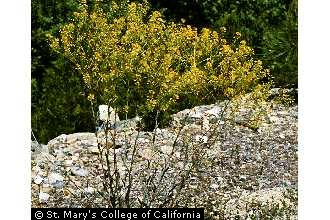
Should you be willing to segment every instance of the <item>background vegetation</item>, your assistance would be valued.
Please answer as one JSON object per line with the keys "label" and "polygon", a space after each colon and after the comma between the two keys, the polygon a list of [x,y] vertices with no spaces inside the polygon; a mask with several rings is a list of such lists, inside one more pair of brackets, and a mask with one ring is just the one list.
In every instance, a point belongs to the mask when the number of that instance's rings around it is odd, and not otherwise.
{"label": "background vegetation", "polygon": [[63,133],[69,133],[80,130],[90,130],[94,129],[89,108],[89,104],[84,97],[84,90],[80,78],[67,60],[59,54],[52,53],[47,41],[46,34],[58,32],[60,25],[68,21],[74,11],[77,10],[77,1],[73,0],[46,1],[36,0],[32,0],[32,49],[31,54],[32,58],[31,81],[32,104],[31,108],[32,112],[32,128],[38,140],[46,144],[49,139]]}
{"label": "background vegetation", "polygon": [[271,69],[273,73],[276,86],[283,87],[293,87],[297,88],[297,68],[298,12],[298,0],[239,0],[237,1],[225,0],[151,0],[152,5],[156,8],[163,11],[166,17],[177,22],[183,22],[199,27],[211,27],[215,29],[226,27],[228,31],[227,38],[236,32],[240,32],[245,40],[255,49],[257,57],[263,60]]}
{"label": "background vegetation", "polygon": [[[282,0],[256,0],[252,1],[244,0],[236,1],[222,0],[212,1],[208,0],[200,1],[179,0],[175,1],[150,0],[151,7],[146,13],[150,15],[156,9],[164,13],[167,20],[176,22],[190,24],[199,28],[206,27],[219,31],[220,27],[226,27],[227,31],[225,36],[229,41],[237,31],[242,33],[242,39],[246,39],[248,45],[255,49],[257,58],[261,59],[272,71],[276,86],[285,87],[297,87],[297,0],[286,1]],[[88,92],[84,86],[82,79],[74,68],[71,60],[52,52],[48,44],[46,35],[58,33],[60,27],[68,22],[78,7],[78,0],[68,0],[50,1],[32,0],[32,79],[31,83],[32,95],[32,128],[40,142],[46,142],[50,139],[62,133],[70,133],[76,131],[94,130],[89,103],[86,99]],[[102,7],[109,19],[118,16],[126,11],[113,11],[110,3],[115,1],[102,1]],[[126,5],[131,1],[116,1],[122,7]],[[87,5],[93,10],[92,1],[87,1]]]}

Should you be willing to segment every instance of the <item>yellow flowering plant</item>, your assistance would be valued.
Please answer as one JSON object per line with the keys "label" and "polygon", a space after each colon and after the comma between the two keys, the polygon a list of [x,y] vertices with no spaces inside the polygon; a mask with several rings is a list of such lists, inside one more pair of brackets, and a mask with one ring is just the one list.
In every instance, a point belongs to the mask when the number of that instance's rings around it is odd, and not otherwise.
{"label": "yellow flowering plant", "polygon": [[188,25],[182,25],[166,22],[159,11],[150,12],[148,3],[131,3],[125,8],[113,1],[110,9],[117,15],[109,19],[96,0],[93,9],[89,9],[85,1],[81,1],[81,11],[75,13],[72,21],[62,27],[58,36],[49,36],[51,47],[71,61],[82,77],[89,95],[89,100],[93,102],[103,102],[115,107],[120,114],[127,113],[131,116],[135,114],[146,115],[152,112],[163,112],[171,113],[194,105],[210,103],[218,100],[231,99],[255,91],[261,91],[260,87],[269,88],[269,84],[264,84],[260,82],[269,76],[269,71],[263,68],[261,61],[253,59],[254,52],[252,48],[246,45],[245,41],[240,41],[240,34],[236,33],[234,38],[237,43],[231,45],[222,37],[226,28],[222,28],[219,32],[204,28],[199,30]]}

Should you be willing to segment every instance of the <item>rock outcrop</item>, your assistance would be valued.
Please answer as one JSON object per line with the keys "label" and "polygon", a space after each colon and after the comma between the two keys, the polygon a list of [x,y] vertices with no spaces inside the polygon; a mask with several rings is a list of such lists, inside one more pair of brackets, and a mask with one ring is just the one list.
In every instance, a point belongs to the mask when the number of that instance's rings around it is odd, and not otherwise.
{"label": "rock outcrop", "polygon": [[[36,207],[83,207],[93,194],[93,203],[95,207],[103,206],[102,199],[95,193],[103,188],[102,166],[99,155],[100,150],[110,149],[110,162],[113,162],[113,154],[122,159],[118,160],[118,169],[121,176],[127,174],[128,168],[124,165],[133,159],[133,149],[137,150],[133,170],[135,179],[132,196],[136,198],[141,197],[141,175],[146,171],[145,166],[154,162],[161,167],[170,160],[176,161],[164,176],[163,187],[169,187],[171,179],[176,177],[176,173],[183,169],[187,166],[184,161],[185,154],[194,156],[193,148],[203,153],[203,157],[207,162],[203,165],[207,178],[205,188],[198,194],[196,190],[203,186],[198,183],[198,176],[194,176],[186,183],[190,186],[183,189],[185,194],[192,203],[203,205],[203,201],[198,202],[198,198],[206,198],[219,209],[225,209],[228,213],[222,214],[225,216],[238,211],[242,216],[246,216],[249,211],[245,210],[252,197],[260,199],[261,203],[267,201],[271,204],[271,197],[264,196],[269,192],[280,199],[288,190],[297,192],[297,152],[298,148],[297,139],[297,130],[298,110],[297,106],[286,107],[281,105],[273,104],[264,116],[263,121],[255,130],[241,123],[250,114],[248,109],[241,107],[233,118],[232,110],[226,109],[227,105],[224,101],[217,104],[201,106],[181,111],[174,115],[171,126],[164,128],[158,128],[151,132],[140,131],[137,126],[139,119],[122,120],[107,134],[102,130],[96,133],[88,133],[64,134],[48,142],[48,144],[41,147],[33,143],[32,164],[32,204]],[[286,202],[296,210],[296,201],[289,201],[283,197]],[[82,200],[78,202],[74,195],[81,196]],[[184,152],[191,146],[192,152]],[[197,200],[193,199],[196,195]]]}

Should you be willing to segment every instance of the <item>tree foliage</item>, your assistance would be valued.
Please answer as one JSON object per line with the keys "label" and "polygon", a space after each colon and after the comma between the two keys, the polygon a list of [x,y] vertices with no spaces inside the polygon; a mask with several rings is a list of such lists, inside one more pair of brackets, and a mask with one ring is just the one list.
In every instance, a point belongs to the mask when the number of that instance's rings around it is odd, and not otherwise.
{"label": "tree foliage", "polygon": [[273,74],[275,79],[278,86],[293,87],[298,87],[298,0],[293,0],[289,6],[288,10],[286,13],[285,19],[281,22],[281,26],[277,28],[268,28],[264,33],[262,45],[262,58],[269,67],[273,70]]}
{"label": "tree foliage", "polygon": [[297,45],[298,23],[297,15],[298,5],[298,0],[237,0],[239,1],[223,0],[151,0],[153,6],[164,11],[167,18],[174,20],[178,22],[184,20],[188,23],[201,27],[208,26],[217,30],[222,27],[226,27],[228,31],[226,37],[230,36],[236,32],[240,32],[246,41],[248,45],[252,45],[255,50],[257,57],[265,62],[274,74],[277,86],[284,87],[297,87],[297,73],[298,69],[297,62]]}
{"label": "tree foliage", "polygon": [[65,23],[77,9],[78,4],[76,0],[43,1],[39,0],[32,0],[32,31],[31,35],[32,41],[31,56],[32,60],[31,65],[31,93],[32,97],[31,104],[31,121],[32,129],[38,140],[44,143],[60,134],[85,130],[92,130],[94,127],[91,119],[90,104],[85,100],[83,86],[79,76],[70,63],[59,54],[53,53],[47,41],[46,34],[58,32],[60,25]]}

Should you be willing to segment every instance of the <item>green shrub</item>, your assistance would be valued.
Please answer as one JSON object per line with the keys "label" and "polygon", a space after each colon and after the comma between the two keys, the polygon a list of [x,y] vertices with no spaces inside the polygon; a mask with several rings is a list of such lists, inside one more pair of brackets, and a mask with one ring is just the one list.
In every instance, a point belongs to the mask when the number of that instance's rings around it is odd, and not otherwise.
{"label": "green shrub", "polygon": [[43,78],[42,83],[43,87],[36,105],[32,113],[32,127],[39,141],[43,143],[47,143],[51,139],[63,133],[73,133],[77,131],[93,131],[95,127],[92,120],[92,115],[90,109],[90,104],[86,99],[83,93],[83,85],[77,73],[71,69],[70,65],[62,59],[58,58],[58,60],[54,62],[52,68],[48,68]]}
{"label": "green shrub", "polygon": [[235,33],[233,44],[229,44],[222,36],[225,32],[225,28],[219,33],[205,28],[200,31],[190,26],[184,26],[165,22],[160,12],[156,11],[148,15],[149,8],[147,4],[141,4],[131,3],[124,8],[112,1],[112,8],[114,16],[110,19],[96,3],[91,11],[85,2],[81,4],[81,10],[75,13],[71,22],[62,27],[58,37],[49,36],[51,47],[56,51],[64,55],[75,67],[82,77],[88,93],[88,99],[97,104],[105,103],[115,107],[122,116],[126,114],[130,116],[137,114],[144,116],[157,115],[163,116],[194,105],[213,102],[217,100],[229,99],[246,93],[256,91],[259,95],[265,94],[263,90],[270,85],[259,83],[269,76],[269,71],[263,68],[261,61],[253,59],[253,49],[246,45],[246,41],[240,40],[240,33]]}

